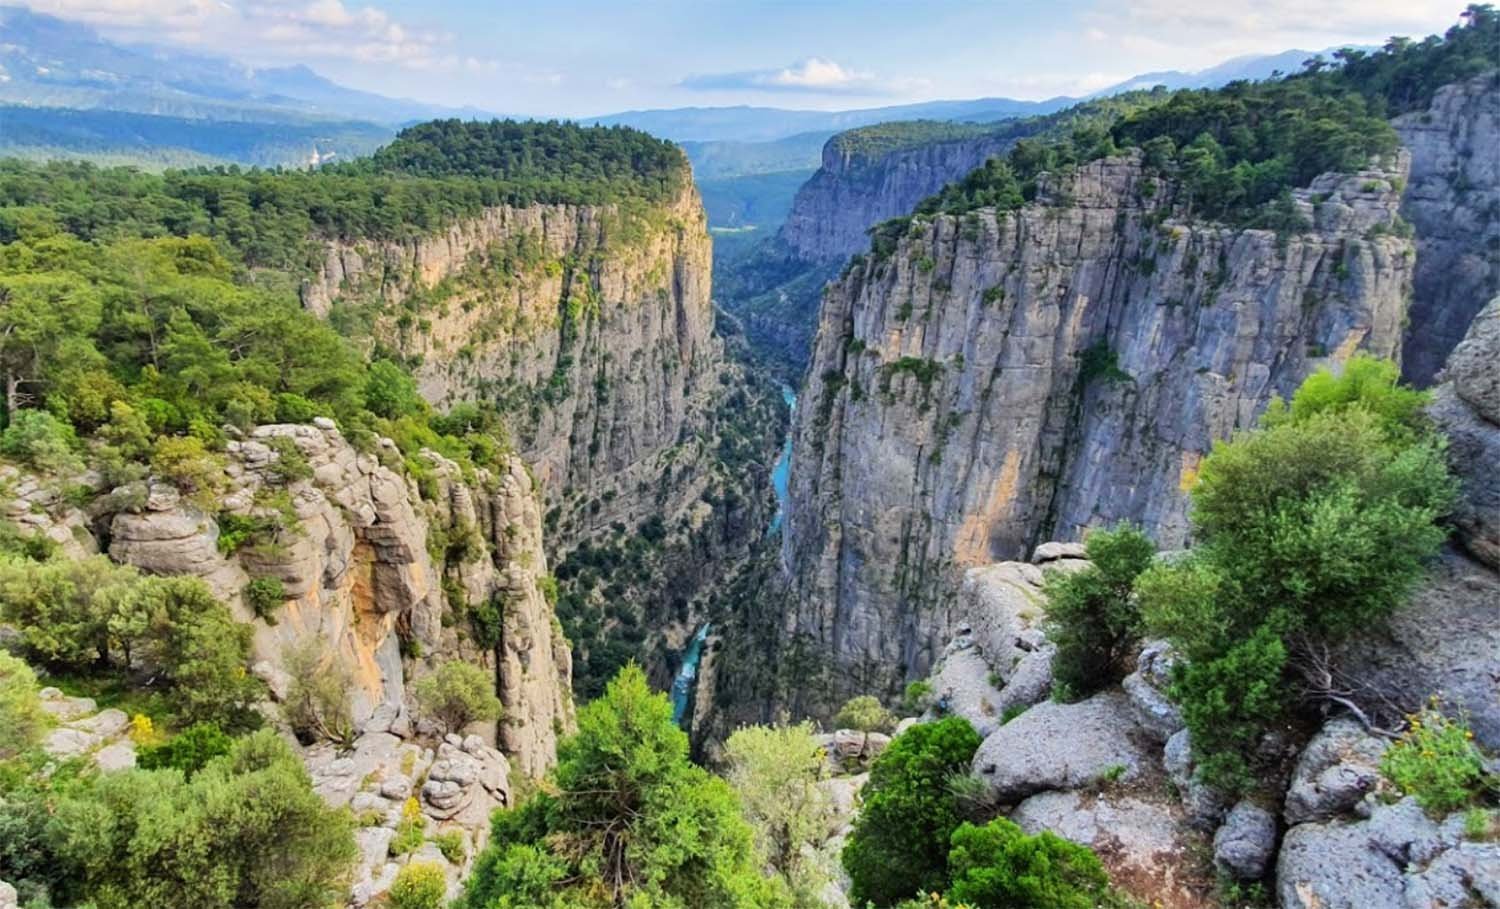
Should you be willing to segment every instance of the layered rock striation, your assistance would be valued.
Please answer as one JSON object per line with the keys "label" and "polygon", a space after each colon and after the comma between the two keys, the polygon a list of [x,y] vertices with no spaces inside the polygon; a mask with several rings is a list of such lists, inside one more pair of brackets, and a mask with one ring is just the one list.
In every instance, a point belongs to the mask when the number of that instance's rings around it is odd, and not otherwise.
{"label": "layered rock striation", "polygon": [[1397,228],[1404,158],[1356,175],[1326,175],[1295,195],[1304,229],[1277,232],[1204,223],[1186,216],[1175,188],[1129,153],[1045,178],[1035,201],[1014,212],[983,210],[917,222],[888,256],[858,260],[825,295],[815,351],[796,420],[783,562],[794,589],[785,633],[805,638],[834,664],[849,689],[894,691],[901,681],[926,674],[945,638],[941,609],[963,568],[1026,555],[1040,541],[1077,539],[1086,528],[1131,519],[1167,547],[1185,540],[1187,490],[1212,442],[1250,424],[1275,395],[1288,396],[1312,370],[1362,352],[1397,357],[1413,272],[1414,244]]}

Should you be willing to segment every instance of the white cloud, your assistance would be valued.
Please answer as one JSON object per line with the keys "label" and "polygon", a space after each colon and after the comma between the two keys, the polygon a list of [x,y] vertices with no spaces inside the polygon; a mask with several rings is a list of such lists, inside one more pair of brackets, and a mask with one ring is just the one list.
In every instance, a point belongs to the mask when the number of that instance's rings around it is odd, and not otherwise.
{"label": "white cloud", "polygon": [[93,25],[111,35],[129,40],[172,43],[270,62],[340,61],[392,65],[417,70],[449,70],[476,73],[492,72],[500,65],[494,61],[456,56],[446,49],[453,43],[453,35],[395,19],[379,6],[332,0],[86,0],[23,0],[33,9]]}
{"label": "white cloud", "polygon": [[919,88],[925,84],[924,80],[884,80],[869,72],[854,70],[828,59],[811,57],[786,67],[689,76],[681,81],[682,86],[690,89],[710,91],[751,91],[837,95],[885,95]]}

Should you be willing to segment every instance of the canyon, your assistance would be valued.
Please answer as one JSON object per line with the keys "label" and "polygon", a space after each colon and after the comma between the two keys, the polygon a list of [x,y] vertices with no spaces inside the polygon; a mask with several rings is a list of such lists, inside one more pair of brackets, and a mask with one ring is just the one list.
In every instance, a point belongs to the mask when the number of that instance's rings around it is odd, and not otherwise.
{"label": "canyon", "polygon": [[[1359,352],[1401,358],[1404,334],[1414,359],[1446,355],[1443,333],[1404,328],[1441,303],[1423,295],[1436,279],[1421,270],[1423,244],[1475,262],[1493,262],[1486,232],[1409,234],[1401,215],[1444,197],[1440,184],[1472,178],[1459,211],[1486,210],[1500,199],[1491,158],[1475,151],[1500,141],[1494,127],[1495,79],[1489,75],[1441,91],[1426,112],[1407,116],[1424,131],[1382,170],[1322,177],[1295,195],[1309,230],[1284,234],[1197,222],[1174,211],[1174,187],[1149,173],[1136,156],[1106,158],[1042,181],[1035,200],[1016,212],[918,218],[889,255],[858,257],[825,293],[797,420],[782,565],[791,587],[781,632],[819,660],[831,690],[824,708],[848,693],[871,690],[893,696],[905,682],[924,675],[950,631],[945,612],[964,568],[1024,556],[1042,541],[1079,539],[1087,529],[1126,520],[1138,523],[1164,547],[1185,545],[1187,496],[1198,462],[1215,441],[1249,425],[1275,396],[1286,397],[1312,370]],[[1493,274],[1469,268],[1456,281],[1468,307],[1496,292]]]}

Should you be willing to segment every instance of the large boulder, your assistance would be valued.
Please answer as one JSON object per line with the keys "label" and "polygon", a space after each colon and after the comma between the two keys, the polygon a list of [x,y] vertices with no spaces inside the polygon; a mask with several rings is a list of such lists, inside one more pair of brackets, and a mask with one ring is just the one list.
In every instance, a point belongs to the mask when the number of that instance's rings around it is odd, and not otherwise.
{"label": "large boulder", "polygon": [[[1477,740],[1490,750],[1500,750],[1500,575],[1459,549],[1449,547],[1433,565],[1406,603],[1386,622],[1368,630],[1340,649],[1341,668],[1360,688],[1375,691],[1409,711],[1420,707],[1431,694],[1440,693],[1449,708],[1466,713]],[[1500,453],[1493,463],[1500,464]]]}
{"label": "large boulder", "polygon": [[1140,725],[1163,743],[1185,726],[1180,710],[1167,694],[1176,655],[1166,641],[1152,641],[1145,645],[1138,657],[1136,670],[1122,680],[1122,688],[1130,699]]}
{"label": "large boulder", "polygon": [[1229,799],[1222,793],[1207,784],[1200,778],[1192,750],[1190,732],[1183,728],[1169,738],[1163,749],[1163,765],[1177,791],[1191,824],[1201,830],[1213,830],[1219,825],[1229,807]]}
{"label": "large boulder", "polygon": [[1500,296],[1491,301],[1475,318],[1464,341],[1454,349],[1443,375],[1448,381],[1436,390],[1428,414],[1449,439],[1449,461],[1463,485],[1462,496],[1452,516],[1466,549],[1492,568],[1500,569],[1500,473],[1493,469],[1500,460]]}
{"label": "large boulder", "polygon": [[1351,719],[1335,719],[1327,724],[1307,745],[1298,759],[1286,797],[1284,816],[1289,825],[1333,818],[1351,811],[1365,796],[1376,788],[1380,779],[1379,765],[1387,746],[1386,742],[1367,733],[1361,725]]}
{"label": "large boulder", "polygon": [[935,695],[944,712],[966,718],[981,736],[987,736],[1001,725],[1003,712],[1008,705],[1001,690],[992,685],[993,670],[969,635],[962,635],[950,644],[930,680]]}
{"label": "large boulder", "polygon": [[1094,849],[1105,865],[1113,881],[1147,904],[1178,909],[1214,906],[1200,870],[1200,856],[1205,847],[1202,837],[1191,830],[1180,806],[1158,794],[1108,786],[1100,791],[1045,792],[1029,797],[1017,806],[1010,818],[1031,835],[1045,830]]}
{"label": "large boulder", "polygon": [[1009,803],[1043,791],[1078,789],[1104,781],[1130,784],[1154,768],[1156,750],[1136,721],[1129,699],[1117,690],[1109,690],[1072,705],[1048,701],[1033,707],[987,736],[973,758],[973,772],[987,783],[998,802]]}
{"label": "large boulder", "polygon": [[1219,870],[1241,880],[1257,880],[1263,877],[1275,852],[1277,831],[1277,823],[1272,813],[1250,801],[1241,801],[1231,810],[1214,838],[1214,863]]}
{"label": "large boulder", "polygon": [[1464,843],[1462,815],[1456,814],[1439,823],[1428,817],[1412,798],[1388,805],[1369,800],[1369,818],[1351,822],[1314,822],[1295,826],[1286,834],[1278,860],[1277,887],[1282,909],[1433,909],[1440,907],[1495,906],[1500,886],[1500,843]]}

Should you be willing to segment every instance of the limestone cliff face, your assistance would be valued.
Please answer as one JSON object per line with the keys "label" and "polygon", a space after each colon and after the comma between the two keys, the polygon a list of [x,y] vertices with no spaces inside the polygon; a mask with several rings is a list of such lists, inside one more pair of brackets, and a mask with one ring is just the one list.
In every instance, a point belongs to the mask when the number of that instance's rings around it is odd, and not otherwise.
{"label": "limestone cliff face", "polygon": [[1410,328],[1404,347],[1403,369],[1406,380],[1421,385],[1430,384],[1482,305],[1500,291],[1500,152],[1500,72],[1440,88],[1427,110],[1404,115],[1393,122],[1411,157],[1411,174],[1401,213],[1416,228],[1418,253]]}
{"label": "limestone cliff face", "polygon": [[923,199],[982,165],[987,158],[1005,151],[1015,142],[1013,137],[988,136],[922,144],[871,157],[854,151],[837,136],[825,143],[820,170],[799,190],[779,236],[796,256],[808,262],[840,262],[868,247],[867,228],[886,219],[906,215]]}
{"label": "limestone cliff face", "polygon": [[1309,229],[1289,234],[1227,228],[1180,217],[1173,186],[1150,174],[1134,155],[1097,161],[1044,182],[1037,201],[1009,214],[985,210],[918,225],[889,258],[860,262],[825,295],[814,357],[798,408],[783,561],[795,589],[787,633],[805,635],[839,668],[850,689],[885,691],[926,671],[940,645],[944,622],[937,615],[961,568],[1025,556],[1040,541],[1077,539],[1086,528],[1128,519],[1142,524],[1165,547],[1186,537],[1186,490],[1211,443],[1252,422],[1274,395],[1288,395],[1311,370],[1359,351],[1397,357],[1415,258],[1412,243],[1394,231],[1405,162],[1353,176],[1327,175],[1296,195]]}
{"label": "limestone cliff face", "polygon": [[[424,492],[398,469],[401,459],[393,444],[382,438],[370,452],[356,451],[328,420],[318,425],[270,425],[227,444],[227,488],[217,516],[206,514],[165,483],[153,481],[119,489],[97,499],[87,514],[71,508],[54,492],[63,484],[30,477],[16,486],[6,514],[82,554],[104,545],[111,558],[152,573],[200,576],[240,620],[254,627],[255,672],[269,683],[273,696],[284,697],[289,680],[283,668],[289,648],[313,643],[352,675],[354,719],[366,731],[412,728],[409,682],[444,661],[458,657],[492,669],[505,713],[494,739],[520,771],[538,776],[555,761],[556,739],[573,726],[570,652],[539,582],[548,569],[541,543],[541,509],[537,491],[522,462],[512,457],[496,472],[481,470],[465,481],[457,465],[426,452],[434,477]],[[246,599],[245,586],[259,577],[279,579],[286,599],[258,616]],[[220,546],[226,515],[269,522],[280,529],[257,531],[237,546]],[[278,440],[288,440],[305,458],[312,475],[288,482],[278,468]],[[469,613],[493,605],[501,623],[492,640],[481,641]]]}
{"label": "limestone cliff face", "polygon": [[[482,398],[507,404],[507,422],[523,458],[537,472],[549,506],[561,505],[571,518],[583,501],[563,502],[565,491],[586,490],[601,506],[564,524],[549,545],[562,547],[616,521],[632,524],[662,510],[654,492],[663,467],[657,456],[705,428],[714,398],[723,351],[714,336],[710,286],[711,245],[701,204],[690,183],[670,204],[544,205],[492,208],[439,234],[399,243],[332,243],[319,273],[303,290],[304,304],[341,324],[363,326],[373,340],[421,362],[417,372],[421,391],[435,406]],[[696,498],[702,489],[674,483],[667,511]]]}

